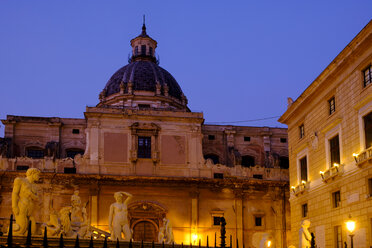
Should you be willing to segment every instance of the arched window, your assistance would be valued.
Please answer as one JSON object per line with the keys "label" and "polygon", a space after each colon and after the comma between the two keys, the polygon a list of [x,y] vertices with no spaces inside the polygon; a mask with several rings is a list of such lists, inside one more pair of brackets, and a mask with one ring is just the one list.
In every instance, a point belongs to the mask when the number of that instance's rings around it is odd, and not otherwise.
{"label": "arched window", "polygon": [[66,157],[73,158],[78,154],[82,155],[84,154],[84,150],[76,148],[69,148],[71,149],[66,149]]}
{"label": "arched window", "polygon": [[44,149],[37,147],[30,147],[26,148],[26,156],[31,158],[38,159],[44,158]]}
{"label": "arched window", "polygon": [[210,159],[212,160],[214,164],[219,164],[219,156],[214,154],[208,154],[204,156],[205,159],[208,160],[206,159]]}
{"label": "arched window", "polygon": [[288,169],[289,167],[289,161],[288,157],[279,157],[279,164],[280,168],[284,169]]}
{"label": "arched window", "polygon": [[255,158],[253,156],[245,155],[246,156],[242,156],[242,160],[241,165],[245,167],[250,167],[255,166]]}

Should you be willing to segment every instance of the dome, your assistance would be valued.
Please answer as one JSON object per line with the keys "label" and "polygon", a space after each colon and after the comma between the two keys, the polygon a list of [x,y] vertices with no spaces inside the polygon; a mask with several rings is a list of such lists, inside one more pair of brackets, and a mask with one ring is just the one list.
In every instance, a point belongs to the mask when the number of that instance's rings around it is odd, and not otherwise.
{"label": "dome", "polygon": [[129,61],[129,64],[124,66],[114,73],[99,96],[100,102],[97,106],[130,108],[132,109],[141,108],[166,109],[188,111],[187,104],[187,100],[175,78],[167,71],[158,65],[158,61],[155,55],[155,50],[157,46],[157,42],[147,35],[145,23],[142,27],[142,33],[131,41],[132,51],[132,55]]}
{"label": "dome", "polygon": [[167,71],[155,63],[151,61],[138,60],[140,61],[134,61],[127,65],[121,68],[116,72],[113,75],[107,83],[104,89],[106,93],[106,97],[116,93],[120,93],[120,85],[123,81],[124,85],[124,93],[128,93],[128,83],[132,82],[132,86],[134,91],[150,91],[155,93],[157,85],[160,84],[162,89],[161,95],[164,95],[164,90],[167,85],[169,89],[168,91],[169,95],[182,101],[182,91],[179,85],[172,75]]}

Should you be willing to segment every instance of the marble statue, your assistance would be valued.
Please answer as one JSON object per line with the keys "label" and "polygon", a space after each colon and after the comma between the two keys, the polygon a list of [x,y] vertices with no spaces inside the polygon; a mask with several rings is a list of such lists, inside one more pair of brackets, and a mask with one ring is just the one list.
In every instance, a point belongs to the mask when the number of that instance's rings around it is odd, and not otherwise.
{"label": "marble statue", "polygon": [[[116,240],[123,241],[121,240],[130,241],[132,237],[132,232],[130,228],[128,217],[128,211],[127,207],[128,203],[132,197],[131,193],[123,192],[116,192],[114,195],[116,202],[111,204],[109,212],[109,218],[108,222],[111,235],[111,240],[115,241]],[[123,240],[121,233],[124,232],[124,238]],[[126,199],[124,200],[125,195]]]}
{"label": "marble statue", "polygon": [[81,207],[81,199],[79,195],[79,191],[75,191],[71,198],[71,206],[63,207],[59,212],[60,219],[61,225],[61,230],[64,235],[68,237],[72,237],[78,235],[82,238],[86,237],[90,235],[89,228],[89,223],[88,223],[86,207],[88,203]]}
{"label": "marble statue", "polygon": [[308,229],[310,226],[310,221],[308,220],[303,220],[301,224],[301,227],[299,231],[299,248],[309,248],[311,247],[310,240],[311,242],[311,237],[310,233]]}
{"label": "marble statue", "polygon": [[79,195],[79,191],[74,191],[74,193],[71,197],[71,205],[64,207],[58,212],[51,206],[50,213],[50,219],[46,226],[47,228],[48,235],[53,236],[58,236],[62,233],[67,237],[76,237],[77,234],[81,238],[85,238],[90,236],[90,225],[87,218],[87,213],[86,209],[88,202],[82,207],[81,204],[81,199]]}
{"label": "marble statue", "polygon": [[158,238],[158,242],[160,243],[164,242],[166,244],[171,244],[174,242],[174,238],[172,228],[172,226],[169,219],[165,218],[163,220],[163,225],[159,230]]}
{"label": "marble statue", "polygon": [[40,170],[35,168],[31,168],[27,170],[25,179],[18,177],[14,180],[14,184],[12,194],[12,210],[14,214],[16,223],[14,225],[13,229],[14,235],[26,235],[29,221],[31,221],[31,230],[34,235],[36,231],[35,210],[35,206],[39,200],[36,183],[34,182],[39,180]]}

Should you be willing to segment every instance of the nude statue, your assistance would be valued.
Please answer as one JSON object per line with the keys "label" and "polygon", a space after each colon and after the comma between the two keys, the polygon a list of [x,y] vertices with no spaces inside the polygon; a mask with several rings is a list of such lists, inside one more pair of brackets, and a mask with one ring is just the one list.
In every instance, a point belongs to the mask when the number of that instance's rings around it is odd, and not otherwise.
{"label": "nude statue", "polygon": [[310,248],[311,246],[311,242],[310,244],[311,238],[311,237],[310,233],[308,229],[310,226],[310,221],[308,220],[303,220],[301,224],[301,227],[299,231],[299,248]]}
{"label": "nude statue", "polygon": [[169,219],[165,218],[163,220],[163,239],[164,243],[169,244],[173,243],[174,242],[174,238],[172,228],[172,226]]}
{"label": "nude statue", "polygon": [[14,181],[12,196],[12,209],[15,216],[16,223],[13,228],[14,235],[26,235],[29,221],[31,221],[31,231],[34,235],[36,231],[35,210],[35,206],[39,199],[35,182],[39,180],[40,174],[40,170],[35,168],[29,168],[26,173],[26,177],[24,178],[17,177]]}
{"label": "nude statue", "polygon": [[[123,192],[116,192],[114,195],[116,202],[111,204],[109,212],[109,227],[111,235],[111,240],[116,240],[123,241],[121,240],[130,241],[132,237],[132,232],[129,225],[128,216],[128,211],[127,207],[128,203],[132,197],[131,193]],[[124,232],[124,238],[123,240],[121,233]],[[128,197],[124,200],[124,196]]]}

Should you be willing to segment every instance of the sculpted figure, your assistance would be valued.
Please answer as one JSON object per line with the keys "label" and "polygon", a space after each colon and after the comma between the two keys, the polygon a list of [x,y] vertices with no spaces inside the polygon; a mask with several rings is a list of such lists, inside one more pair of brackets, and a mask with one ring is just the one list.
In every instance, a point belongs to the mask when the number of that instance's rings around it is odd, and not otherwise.
{"label": "sculpted figure", "polygon": [[159,228],[158,239],[158,243],[166,242],[165,241],[165,227],[164,225]]}
{"label": "sculpted figure", "polygon": [[[109,227],[111,235],[111,240],[115,241],[116,240],[122,241],[123,239],[121,233],[124,232],[124,241],[130,241],[132,237],[132,233],[129,225],[127,205],[132,196],[130,193],[124,192],[116,192],[114,195],[116,202],[111,204],[109,214]],[[125,195],[127,198],[124,200]]]}
{"label": "sculpted figure", "polygon": [[163,225],[164,235],[163,240],[166,244],[170,244],[174,242],[173,232],[172,230],[172,226],[169,219],[165,218],[163,220]]}
{"label": "sculpted figure", "polygon": [[85,206],[81,207],[81,199],[79,195],[79,191],[75,191],[71,198],[71,206],[68,206],[61,209],[59,213],[60,215],[61,224],[63,233],[68,237],[78,235],[82,238],[89,235],[89,226],[87,218],[86,204]]}
{"label": "sculpted figure", "polygon": [[311,240],[311,235],[308,229],[310,226],[310,221],[308,220],[303,220],[301,224],[301,227],[299,231],[299,248],[310,248],[311,246],[310,242]]}
{"label": "sculpted figure", "polygon": [[34,235],[36,231],[35,210],[35,206],[39,199],[37,191],[37,187],[34,182],[39,180],[40,170],[33,168],[29,168],[26,173],[26,178],[17,177],[14,181],[12,196],[12,209],[15,216],[16,223],[14,226],[14,235],[26,235],[29,221],[33,222],[32,223],[31,230]]}

